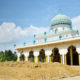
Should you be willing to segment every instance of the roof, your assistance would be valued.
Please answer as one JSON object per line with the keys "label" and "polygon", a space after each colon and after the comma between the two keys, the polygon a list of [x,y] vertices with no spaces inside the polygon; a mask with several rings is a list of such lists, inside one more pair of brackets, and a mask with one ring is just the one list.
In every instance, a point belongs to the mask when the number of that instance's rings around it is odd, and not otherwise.
{"label": "roof", "polygon": [[52,25],[54,25],[52,26],[59,24],[71,24],[72,23],[70,18],[68,16],[61,14],[56,15],[53,19],[52,17],[51,24]]}

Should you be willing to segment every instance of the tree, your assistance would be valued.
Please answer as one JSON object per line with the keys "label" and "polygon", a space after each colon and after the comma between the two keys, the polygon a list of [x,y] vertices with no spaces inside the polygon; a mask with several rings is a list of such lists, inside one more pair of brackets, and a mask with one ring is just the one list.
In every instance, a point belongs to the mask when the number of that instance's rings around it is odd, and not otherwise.
{"label": "tree", "polygon": [[0,54],[0,62],[9,61],[16,61],[17,60],[17,56],[15,51],[14,53],[10,50],[5,50],[5,52],[1,51]]}
{"label": "tree", "polygon": [[20,59],[22,61],[26,60],[25,59],[25,58],[24,54],[21,54]]}
{"label": "tree", "polygon": [[16,61],[17,60],[17,56],[16,53],[12,53],[12,51],[10,50],[6,51],[5,52],[5,60],[8,61]]}
{"label": "tree", "polygon": [[0,54],[0,62],[4,62],[5,60],[5,56],[3,51],[1,51]]}

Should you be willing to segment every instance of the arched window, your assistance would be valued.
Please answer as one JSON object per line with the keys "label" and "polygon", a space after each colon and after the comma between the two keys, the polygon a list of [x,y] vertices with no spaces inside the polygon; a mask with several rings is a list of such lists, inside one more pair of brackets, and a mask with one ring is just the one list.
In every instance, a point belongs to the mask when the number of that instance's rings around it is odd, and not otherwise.
{"label": "arched window", "polygon": [[52,51],[51,57],[51,61],[54,62],[60,62],[60,58],[59,49],[58,48],[54,48]]}
{"label": "arched window", "polygon": [[41,62],[45,62],[45,57],[46,59],[45,54],[45,50],[43,49],[41,49],[39,53],[39,61]]}
{"label": "arched window", "polygon": [[29,61],[34,62],[34,56],[33,51],[30,51],[29,54]]}
{"label": "arched window", "polygon": [[66,53],[67,60],[67,64],[70,65],[79,65],[78,52],[77,54],[76,47],[74,47],[73,45],[69,47],[68,50],[67,55]]}

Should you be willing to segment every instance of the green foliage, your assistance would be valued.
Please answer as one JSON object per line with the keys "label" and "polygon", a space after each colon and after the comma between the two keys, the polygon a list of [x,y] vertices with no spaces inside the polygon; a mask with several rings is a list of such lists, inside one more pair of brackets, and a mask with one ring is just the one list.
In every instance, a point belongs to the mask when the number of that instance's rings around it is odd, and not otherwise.
{"label": "green foliage", "polygon": [[25,58],[24,54],[21,54],[20,59],[22,61],[26,60],[25,59]]}
{"label": "green foliage", "polygon": [[1,51],[0,54],[0,62],[4,62],[5,60],[5,56],[3,51]]}
{"label": "green foliage", "polygon": [[15,51],[14,53],[10,50],[6,50],[3,52],[2,50],[0,53],[0,62],[9,61],[16,61],[17,60],[17,56]]}

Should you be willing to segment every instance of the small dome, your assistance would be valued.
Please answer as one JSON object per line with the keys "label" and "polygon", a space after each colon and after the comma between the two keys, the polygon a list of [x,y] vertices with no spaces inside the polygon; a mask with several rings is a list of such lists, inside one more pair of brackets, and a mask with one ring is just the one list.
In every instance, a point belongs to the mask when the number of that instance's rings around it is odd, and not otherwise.
{"label": "small dome", "polygon": [[72,23],[70,18],[65,15],[61,14],[60,14],[56,16],[51,20],[51,24],[52,26],[60,24],[71,24]]}

